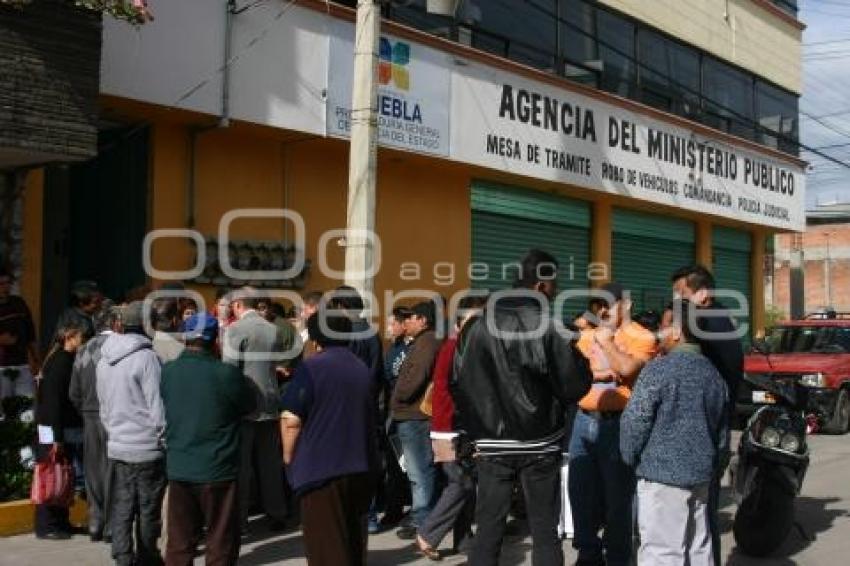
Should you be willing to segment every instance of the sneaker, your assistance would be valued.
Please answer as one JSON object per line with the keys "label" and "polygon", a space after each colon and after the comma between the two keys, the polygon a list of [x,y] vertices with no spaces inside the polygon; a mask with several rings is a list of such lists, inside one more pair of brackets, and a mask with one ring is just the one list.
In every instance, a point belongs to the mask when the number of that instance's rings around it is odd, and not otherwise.
{"label": "sneaker", "polygon": [[417,534],[417,528],[411,525],[402,527],[396,531],[397,537],[402,540],[414,540]]}

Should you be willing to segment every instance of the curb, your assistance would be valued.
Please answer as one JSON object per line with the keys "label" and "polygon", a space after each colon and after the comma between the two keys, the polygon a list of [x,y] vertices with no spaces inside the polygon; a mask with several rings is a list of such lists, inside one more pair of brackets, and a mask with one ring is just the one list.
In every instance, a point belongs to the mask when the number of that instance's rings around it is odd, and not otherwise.
{"label": "curb", "polygon": [[[32,532],[34,527],[34,517],[35,509],[33,504],[28,500],[18,500],[13,502],[0,503],[0,537],[4,537],[23,534]],[[87,502],[76,496],[70,511],[70,523],[76,527],[85,527],[87,523]]]}

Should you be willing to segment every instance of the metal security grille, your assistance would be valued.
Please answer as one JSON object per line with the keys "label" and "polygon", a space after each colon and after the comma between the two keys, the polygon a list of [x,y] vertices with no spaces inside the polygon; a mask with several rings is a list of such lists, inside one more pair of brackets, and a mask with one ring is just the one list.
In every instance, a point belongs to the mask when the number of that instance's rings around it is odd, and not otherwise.
{"label": "metal security grille", "polygon": [[[472,218],[472,245],[473,277],[471,281],[472,288],[485,288],[492,291],[510,288],[517,278],[519,261],[530,248],[538,248],[553,254],[559,262],[558,290],[587,288],[587,266],[590,260],[590,207],[588,203],[547,194],[542,192],[487,183],[475,182],[471,188]],[[567,300],[562,315],[569,317],[583,311],[586,303],[586,297]]]}
{"label": "metal security grille", "polygon": [[631,292],[634,314],[648,309],[661,310],[671,299],[672,295],[670,278],[674,271],[695,261],[695,232],[693,223],[675,218],[670,218],[624,209],[615,209],[613,216],[613,280],[618,281]]}
{"label": "metal security grille", "polygon": [[[730,228],[717,226],[713,230],[712,236],[713,256],[713,271],[716,281],[716,285],[719,290],[732,290],[740,293],[747,299],[745,304],[730,297],[721,296],[719,300],[728,308],[745,308],[748,313],[752,313],[751,259],[752,241],[751,234],[747,232]],[[738,323],[746,322],[750,315],[744,318],[738,317]]]}

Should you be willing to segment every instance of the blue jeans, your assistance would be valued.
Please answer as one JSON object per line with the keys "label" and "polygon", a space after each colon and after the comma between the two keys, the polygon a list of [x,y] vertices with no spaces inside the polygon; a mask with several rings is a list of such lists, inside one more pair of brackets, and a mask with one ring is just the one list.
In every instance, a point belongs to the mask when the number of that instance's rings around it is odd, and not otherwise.
{"label": "blue jeans", "polygon": [[[607,566],[624,566],[631,563],[632,549],[633,502],[636,482],[633,470],[623,462],[619,448],[619,417],[597,419],[579,410],[576,416],[569,448],[569,494],[573,516],[574,528],[573,546],[578,552],[580,561],[600,562],[604,559]],[[600,540],[599,531],[604,525],[604,537]]]}
{"label": "blue jeans", "polygon": [[414,526],[421,526],[433,507],[436,499],[436,469],[433,459],[430,437],[430,420],[410,420],[408,421],[397,421],[397,433],[401,442],[408,477],[411,485],[412,495],[411,519]]}

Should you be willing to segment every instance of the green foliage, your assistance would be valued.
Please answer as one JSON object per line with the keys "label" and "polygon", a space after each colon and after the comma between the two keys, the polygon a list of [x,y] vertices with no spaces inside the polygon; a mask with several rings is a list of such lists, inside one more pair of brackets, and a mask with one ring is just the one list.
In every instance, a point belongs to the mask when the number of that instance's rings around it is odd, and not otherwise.
{"label": "green foliage", "polygon": [[[21,453],[21,448],[32,448],[35,438],[35,423],[32,419],[32,412],[33,404],[32,399],[21,397],[13,397],[2,400],[2,407],[5,418],[0,422],[0,502],[29,498],[29,492],[32,475],[32,471],[22,462]],[[25,419],[28,414],[31,422],[22,422],[21,417],[23,413]]]}
{"label": "green foliage", "polygon": [[[140,0],[64,0],[67,2],[88,9],[108,14],[114,17],[137,25],[142,24],[152,19],[152,17],[146,6],[146,1]],[[0,0],[0,4],[4,4],[22,8],[38,0]]]}
{"label": "green foliage", "polygon": [[765,314],[765,329],[770,329],[771,328],[780,322],[788,319],[787,315],[779,308],[775,305],[771,305],[767,307]]}

